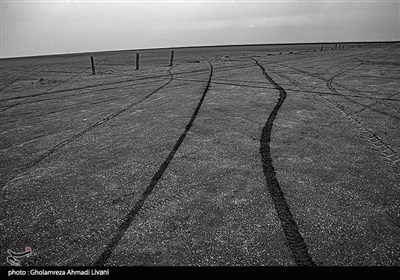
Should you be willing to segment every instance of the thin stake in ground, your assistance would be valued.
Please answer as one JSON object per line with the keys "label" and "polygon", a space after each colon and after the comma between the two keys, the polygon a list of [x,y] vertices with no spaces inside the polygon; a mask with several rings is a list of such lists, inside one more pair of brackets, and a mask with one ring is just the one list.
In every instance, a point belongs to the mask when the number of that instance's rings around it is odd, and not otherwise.
{"label": "thin stake in ground", "polygon": [[92,74],[95,75],[96,75],[95,69],[94,60],[93,56],[91,56],[91,62]]}

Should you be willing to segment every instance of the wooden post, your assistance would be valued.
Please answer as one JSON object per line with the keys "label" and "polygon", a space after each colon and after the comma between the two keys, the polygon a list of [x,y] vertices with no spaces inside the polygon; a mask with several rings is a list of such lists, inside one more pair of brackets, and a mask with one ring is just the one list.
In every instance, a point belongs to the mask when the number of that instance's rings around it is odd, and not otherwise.
{"label": "wooden post", "polygon": [[91,57],[91,61],[92,73],[94,76],[96,74],[95,71],[94,59],[92,55]]}
{"label": "wooden post", "polygon": [[171,52],[170,61],[169,67],[170,66],[172,66],[173,65],[174,51],[173,49]]}
{"label": "wooden post", "polygon": [[139,53],[136,53],[136,70],[139,70]]}
{"label": "wooden post", "polygon": [[323,43],[320,50],[321,51],[323,51],[324,47]]}

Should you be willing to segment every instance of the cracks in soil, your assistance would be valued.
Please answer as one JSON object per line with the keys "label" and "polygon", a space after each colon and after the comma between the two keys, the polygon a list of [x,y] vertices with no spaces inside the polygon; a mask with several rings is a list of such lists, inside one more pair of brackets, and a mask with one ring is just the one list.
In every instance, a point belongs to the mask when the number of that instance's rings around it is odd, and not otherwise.
{"label": "cracks in soil", "polygon": [[259,150],[261,155],[264,173],[269,191],[286,237],[288,245],[293,255],[294,260],[298,266],[314,266],[316,265],[308,251],[308,248],[302,236],[290,210],[290,208],[286,200],[283,192],[276,177],[276,173],[272,161],[271,153],[269,144],[271,140],[271,134],[273,123],[278,112],[286,97],[286,93],[283,88],[278,85],[266,72],[264,67],[256,60],[252,58],[261,69],[264,75],[270,83],[274,85],[275,88],[279,90],[280,96],[278,101],[270,115],[262,131],[260,142],[260,148]]}

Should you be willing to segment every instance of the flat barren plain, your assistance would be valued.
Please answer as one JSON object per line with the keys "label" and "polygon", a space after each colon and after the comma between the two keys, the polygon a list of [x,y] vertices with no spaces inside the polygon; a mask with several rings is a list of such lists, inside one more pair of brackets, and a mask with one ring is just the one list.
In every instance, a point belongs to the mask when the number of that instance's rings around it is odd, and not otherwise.
{"label": "flat barren plain", "polygon": [[[184,48],[175,49],[174,64],[170,65],[170,49],[92,53],[6,59],[0,60],[0,192],[1,265],[7,266],[8,249],[20,253],[30,246],[31,256],[19,259],[23,266],[138,265],[155,266],[282,266],[305,265],[334,266],[400,266],[400,43],[371,43],[334,45],[293,45]],[[135,69],[137,51],[140,55],[139,71]],[[92,72],[90,56],[94,58],[95,76]]]}

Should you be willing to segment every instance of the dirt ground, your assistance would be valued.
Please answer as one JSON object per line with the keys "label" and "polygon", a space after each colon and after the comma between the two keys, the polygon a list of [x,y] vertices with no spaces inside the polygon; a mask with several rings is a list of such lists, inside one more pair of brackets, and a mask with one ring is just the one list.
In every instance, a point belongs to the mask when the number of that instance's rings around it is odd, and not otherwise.
{"label": "dirt ground", "polygon": [[[170,50],[140,50],[140,70],[135,70],[135,51],[128,51],[7,59],[0,60],[0,171],[1,194],[0,230],[1,266],[9,266],[7,249],[20,253],[30,246],[31,256],[19,259],[23,266],[69,266],[92,265],[133,266],[283,266],[306,265],[333,266],[400,266],[400,62],[400,43],[372,44],[348,44],[339,49],[333,45],[311,45],[223,47],[175,49],[174,66],[169,66]],[[96,75],[92,75],[90,56],[94,56]]]}

